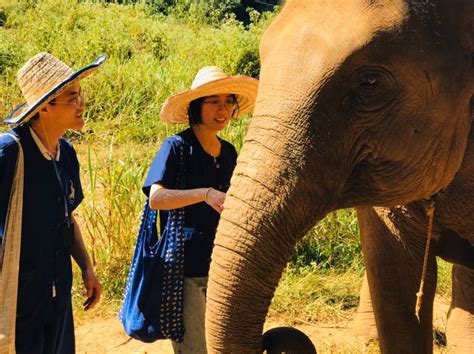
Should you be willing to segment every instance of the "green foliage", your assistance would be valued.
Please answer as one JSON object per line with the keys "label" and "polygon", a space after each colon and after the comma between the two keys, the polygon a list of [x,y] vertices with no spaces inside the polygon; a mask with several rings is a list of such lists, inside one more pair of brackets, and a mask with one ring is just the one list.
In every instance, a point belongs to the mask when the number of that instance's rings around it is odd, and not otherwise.
{"label": "green foliage", "polygon": [[225,19],[229,17],[239,1],[235,0],[178,0],[180,1],[175,1],[174,6],[167,12],[171,15],[173,15],[178,18],[193,19],[198,22],[202,23],[206,23],[214,25],[218,25]]}
{"label": "green foliage", "polygon": [[171,16],[189,22],[203,23],[218,26],[224,21],[230,18],[235,18],[243,23],[248,24],[252,22],[249,12],[253,10],[260,12],[273,11],[280,2],[280,0],[268,0],[266,1],[258,0],[166,0],[96,0],[96,2],[106,4],[112,4],[129,5],[142,4],[146,5],[150,13],[155,14],[161,14],[167,16]]}
{"label": "green foliage", "polygon": [[115,143],[131,142],[144,143],[162,140],[165,135],[181,128],[169,128],[158,119],[162,104],[169,95],[188,89],[196,73],[202,66],[217,65],[229,74],[244,73],[259,75],[258,42],[270,19],[269,15],[262,16],[247,28],[231,17],[218,27],[190,21],[177,21],[175,17],[152,14],[143,2],[125,6],[113,3],[103,3],[79,2],[71,0],[45,0],[35,3],[26,1],[18,3],[12,0],[5,0],[6,4],[4,8],[8,18],[5,27],[0,30],[0,67],[3,74],[0,78],[0,116],[4,117],[13,107],[23,101],[16,83],[15,74],[27,59],[41,51],[47,51],[57,56],[74,68],[79,68],[90,63],[99,55],[105,53],[109,59],[92,78],[82,81],[83,89],[88,93],[87,128],[77,139],[108,142],[114,139]]}
{"label": "green foliage", "polygon": [[87,151],[79,151],[83,162],[88,161],[83,176],[85,199],[81,206],[80,213],[83,219],[82,230],[88,240],[92,260],[103,283],[108,298],[116,298],[121,296],[126,275],[127,267],[133,251],[134,243],[134,237],[138,229],[140,214],[145,198],[141,191],[141,187],[148,167],[148,163],[152,158],[151,154],[144,154],[132,149],[125,151],[116,151],[112,145],[107,150],[96,151],[89,147]]}
{"label": "green foliage", "polygon": [[6,14],[4,10],[0,9],[0,27],[3,27],[5,25],[7,18]]}
{"label": "green foliage", "polygon": [[437,258],[438,276],[437,289],[437,293],[443,297],[447,297],[451,296],[452,290],[452,264],[448,263],[440,258]]}
{"label": "green foliage", "polygon": [[292,259],[292,265],[294,269],[310,267],[314,268],[323,269],[337,268],[343,271],[351,267],[359,269],[363,269],[363,261],[361,248],[359,238],[359,230],[355,212],[352,208],[348,210],[342,210],[330,214],[323,220],[316,225],[296,246]]}
{"label": "green foliage", "polygon": [[[145,2],[153,13],[160,13],[189,21],[191,19],[198,22],[210,24],[218,26],[224,21],[230,18],[235,18],[247,25],[252,22],[251,17],[249,14],[253,9],[259,12],[272,11],[280,1],[278,0],[263,2],[265,1],[243,0],[146,0]],[[134,4],[138,0],[132,0]]]}
{"label": "green foliage", "polygon": [[15,63],[17,59],[14,55],[15,54],[0,52],[0,74],[3,74],[8,68],[13,66]]}
{"label": "green foliage", "polygon": [[245,75],[251,76],[258,79],[260,72],[260,60],[258,55],[255,50],[250,49],[243,52],[236,60],[235,71],[240,74]]}

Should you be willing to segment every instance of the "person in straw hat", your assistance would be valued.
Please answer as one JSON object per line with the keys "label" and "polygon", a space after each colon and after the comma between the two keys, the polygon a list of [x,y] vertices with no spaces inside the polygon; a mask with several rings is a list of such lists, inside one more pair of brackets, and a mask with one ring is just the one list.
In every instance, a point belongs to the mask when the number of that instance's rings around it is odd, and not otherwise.
{"label": "person in straw hat", "polygon": [[[189,124],[189,128],[178,134],[180,138],[170,137],[163,142],[153,162],[143,187],[143,191],[149,198],[150,208],[160,211],[160,223],[162,233],[167,219],[167,210],[185,207],[185,229],[190,234],[185,236],[184,257],[184,298],[183,311],[185,334],[183,343],[172,342],[175,352],[188,353],[205,353],[206,349],[204,328],[205,296],[210,260],[216,229],[234,168],[236,164],[237,153],[233,145],[217,136],[228,124],[231,119],[253,111],[259,81],[244,75],[228,76],[220,69],[214,66],[202,68],[195,77],[190,89],[170,97],[165,102],[161,110],[160,117],[164,122]],[[178,167],[178,152],[182,144],[186,144],[184,163],[185,167],[185,190],[174,189]]]}
{"label": "person in straw hat", "polygon": [[16,353],[74,353],[75,347],[71,302],[71,286],[72,282],[71,255],[80,268],[87,295],[84,305],[85,309],[92,308],[100,300],[101,288],[88,255],[77,223],[72,213],[84,198],[79,175],[79,164],[74,148],[63,136],[68,129],[80,129],[84,126],[83,114],[85,103],[80,81],[95,71],[106,59],[101,55],[92,64],[75,72],[59,59],[48,53],[39,53],[30,59],[18,72],[17,76],[20,88],[26,101],[11,112],[4,122],[15,127],[0,137],[0,239],[3,245],[8,242],[9,231],[6,227],[6,220],[17,216],[7,214],[12,207],[9,203],[15,171],[21,151],[24,164],[23,177],[23,192],[21,219],[12,223],[21,225],[21,250],[19,254],[19,270],[18,279],[17,300],[12,305],[16,310],[16,346]]}

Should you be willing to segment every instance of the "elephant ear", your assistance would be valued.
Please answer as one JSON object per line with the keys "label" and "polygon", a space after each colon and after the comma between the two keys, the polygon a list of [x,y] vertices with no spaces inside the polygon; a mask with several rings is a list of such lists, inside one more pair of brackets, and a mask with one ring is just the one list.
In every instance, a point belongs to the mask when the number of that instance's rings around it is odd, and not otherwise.
{"label": "elephant ear", "polygon": [[458,39],[459,43],[463,49],[466,56],[470,61],[471,67],[474,67],[474,0],[438,0],[440,12],[446,16],[447,22],[454,32],[454,36]]}

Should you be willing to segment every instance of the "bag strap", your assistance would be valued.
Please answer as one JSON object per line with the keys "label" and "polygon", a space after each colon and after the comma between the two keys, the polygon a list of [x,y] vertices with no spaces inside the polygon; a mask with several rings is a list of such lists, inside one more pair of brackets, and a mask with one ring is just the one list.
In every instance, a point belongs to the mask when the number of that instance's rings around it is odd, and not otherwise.
{"label": "bag strap", "polygon": [[[165,230],[175,229],[173,236],[174,241],[170,243],[166,243],[167,246],[163,248],[163,252],[162,257],[168,261],[176,258],[183,259],[184,255],[184,233],[185,211],[185,207],[180,207],[182,208],[173,209],[169,211]],[[181,144],[179,145],[177,153],[178,157],[178,172],[176,175],[176,183],[175,188],[182,190],[185,189],[185,175],[186,171],[185,164],[185,148],[187,148],[187,143],[183,140]],[[172,252],[168,252],[168,247],[171,247]],[[168,232],[165,237],[169,238]]]}
{"label": "bag strap", "polygon": [[5,133],[13,138],[18,146],[18,152],[15,170],[12,185],[7,213],[4,232],[3,240],[0,252],[0,353],[15,353],[15,335],[18,283],[20,251],[21,247],[22,221],[24,178],[24,158],[22,146],[18,137],[12,134]]}

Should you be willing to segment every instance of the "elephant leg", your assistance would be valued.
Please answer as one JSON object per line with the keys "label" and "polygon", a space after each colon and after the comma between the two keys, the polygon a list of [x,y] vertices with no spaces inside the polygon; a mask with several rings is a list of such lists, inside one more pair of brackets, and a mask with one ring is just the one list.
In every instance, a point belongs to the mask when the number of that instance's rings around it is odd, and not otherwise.
{"label": "elephant leg", "polygon": [[437,272],[435,255],[433,247],[430,253],[427,272],[425,279],[423,301],[419,316],[420,320],[415,316],[416,296],[420,283],[426,237],[424,233],[423,222],[415,221],[413,216],[407,217],[408,211],[404,209],[400,209],[368,208],[357,208],[361,234],[362,246],[365,258],[368,283],[376,320],[380,346],[383,353],[431,353],[433,348],[432,331],[433,304],[436,285]]}
{"label": "elephant leg", "polygon": [[446,331],[449,351],[455,353],[474,353],[474,270],[468,268],[463,266],[453,265],[452,278],[452,301],[448,316],[447,327]]}
{"label": "elephant leg", "polygon": [[363,282],[360,293],[360,298],[358,310],[355,320],[354,325],[354,330],[356,334],[362,336],[367,342],[374,339],[378,339],[378,336],[375,318],[367,278],[366,272],[364,275]]}

